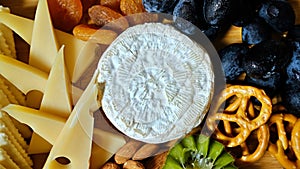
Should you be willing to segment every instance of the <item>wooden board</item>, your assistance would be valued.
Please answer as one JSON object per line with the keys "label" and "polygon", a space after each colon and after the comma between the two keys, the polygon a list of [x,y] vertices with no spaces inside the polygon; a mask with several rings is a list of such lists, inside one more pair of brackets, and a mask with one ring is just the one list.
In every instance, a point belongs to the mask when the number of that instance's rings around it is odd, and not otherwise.
{"label": "wooden board", "polygon": [[[34,14],[38,0],[0,0],[0,5],[10,7],[12,13],[29,18],[34,18]],[[242,168],[246,169],[261,169],[265,168],[280,169],[282,168],[275,158],[274,158],[267,152],[263,158],[257,162],[249,165],[245,167]],[[241,29],[237,27],[232,26],[228,32],[224,37],[218,39],[218,43],[216,44],[215,44],[217,48],[221,48],[228,44],[237,42],[241,42]],[[26,62],[28,58],[29,46],[23,41],[18,37],[16,36],[17,51],[18,59],[22,60],[22,61]],[[296,23],[300,25],[300,1],[298,0],[289,0],[295,10],[297,16],[296,20],[297,19]]]}

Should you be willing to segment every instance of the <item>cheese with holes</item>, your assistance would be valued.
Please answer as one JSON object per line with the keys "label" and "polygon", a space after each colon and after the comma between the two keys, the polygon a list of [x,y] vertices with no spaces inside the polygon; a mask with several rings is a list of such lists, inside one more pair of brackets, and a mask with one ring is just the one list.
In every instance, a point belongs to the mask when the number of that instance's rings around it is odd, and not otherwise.
{"label": "cheese with holes", "polygon": [[204,47],[189,38],[170,25],[158,23],[148,23],[130,27],[125,31],[109,46],[100,59],[98,67],[99,74],[98,83],[105,83],[105,87],[102,102],[102,107],[106,115],[115,127],[128,136],[135,139],[149,143],[161,143],[182,137],[189,132],[200,123],[208,109],[213,94],[214,74],[210,57]]}

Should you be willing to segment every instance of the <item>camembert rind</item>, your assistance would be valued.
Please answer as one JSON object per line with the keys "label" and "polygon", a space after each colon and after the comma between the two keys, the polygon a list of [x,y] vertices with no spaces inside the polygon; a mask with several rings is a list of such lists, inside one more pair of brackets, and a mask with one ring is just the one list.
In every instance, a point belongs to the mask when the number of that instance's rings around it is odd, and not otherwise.
{"label": "camembert rind", "polygon": [[102,100],[102,105],[104,112],[113,125],[126,135],[132,138],[149,143],[161,143],[182,137],[201,122],[208,109],[213,92],[214,76],[212,65],[209,55],[204,48],[171,26],[159,23],[147,23],[129,28],[118,37],[108,48],[103,54],[99,62],[98,69],[99,72],[98,83],[105,83],[105,88]]}

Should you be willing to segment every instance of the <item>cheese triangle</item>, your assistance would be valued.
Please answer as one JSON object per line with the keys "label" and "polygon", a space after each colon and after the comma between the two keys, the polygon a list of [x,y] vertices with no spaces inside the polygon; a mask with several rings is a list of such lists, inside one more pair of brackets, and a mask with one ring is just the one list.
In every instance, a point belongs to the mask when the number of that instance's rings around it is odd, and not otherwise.
{"label": "cheese triangle", "polygon": [[47,0],[39,0],[37,7],[34,24],[33,28],[33,32],[31,41],[30,50],[29,64],[43,71],[48,73],[49,72],[51,68],[58,50],[56,39],[54,35],[54,31],[50,15],[48,8]]}
{"label": "cheese triangle", "polygon": [[43,92],[48,78],[48,74],[40,70],[22,62],[7,56],[1,55],[0,53],[0,71],[2,75],[19,89],[24,93],[26,94],[28,92],[32,90],[37,90]]}
{"label": "cheese triangle", "polygon": [[67,71],[65,67],[64,56],[64,47],[63,45],[57,54],[56,58],[49,75],[47,83],[42,100],[40,110],[46,112],[57,115],[61,117],[68,118],[68,117],[72,110],[71,91],[71,85],[72,85]]}
{"label": "cheese triangle", "polygon": [[49,114],[49,113],[34,109],[23,106],[12,104],[11,104],[1,109],[6,112],[11,116],[19,121],[28,125],[38,134],[47,140],[49,143],[54,144],[55,141],[64,125],[66,121],[66,119],[58,116],[56,115]]}
{"label": "cheese triangle", "polygon": [[[95,82],[97,76],[95,75],[75,106],[72,112],[65,125],[52,148],[44,166],[45,169],[55,168],[59,168],[62,164],[55,160],[60,157],[69,160],[70,164],[67,166],[73,168],[89,168],[89,161],[91,153],[92,146],[92,142],[94,123],[94,119],[91,114],[95,109],[91,110],[91,108],[94,108],[97,103],[97,95],[98,91],[97,86],[94,82]],[[70,140],[72,141],[65,141]]]}

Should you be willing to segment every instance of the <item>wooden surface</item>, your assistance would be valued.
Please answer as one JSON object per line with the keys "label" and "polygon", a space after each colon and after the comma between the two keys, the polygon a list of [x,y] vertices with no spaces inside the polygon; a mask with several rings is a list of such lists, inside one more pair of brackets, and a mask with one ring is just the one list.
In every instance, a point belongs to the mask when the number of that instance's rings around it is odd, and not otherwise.
{"label": "wooden surface", "polygon": [[[6,6],[10,7],[12,13],[25,17],[34,19],[34,13],[36,8],[37,0],[0,0],[0,5]],[[274,158],[267,152],[263,158],[257,162],[252,164],[242,168],[246,169],[261,169],[265,168],[280,169],[282,168],[275,158]],[[235,27],[231,27],[229,32],[223,37],[218,39],[219,40],[217,46],[219,48],[223,47],[224,45],[236,42],[241,42],[240,32],[240,28]],[[28,56],[29,46],[17,36],[16,35],[17,52],[18,58],[23,61],[26,61]],[[296,23],[299,24],[300,22],[300,10],[300,1],[298,0],[289,0],[292,4],[295,10],[297,16],[297,20]]]}

